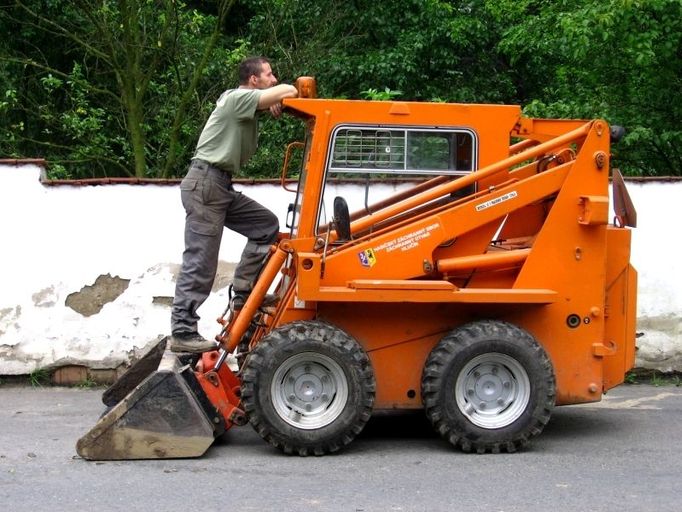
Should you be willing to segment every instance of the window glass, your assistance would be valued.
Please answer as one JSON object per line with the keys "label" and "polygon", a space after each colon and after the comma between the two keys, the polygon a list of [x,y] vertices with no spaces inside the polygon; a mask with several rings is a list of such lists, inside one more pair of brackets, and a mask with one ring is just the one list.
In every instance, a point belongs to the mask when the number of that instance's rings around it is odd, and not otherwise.
{"label": "window glass", "polygon": [[[333,135],[331,152],[328,163],[323,199],[319,212],[319,226],[325,226],[330,220],[334,196],[343,194],[338,184],[339,180],[355,180],[366,187],[364,197],[345,197],[352,212],[358,210],[371,211],[370,206],[402,189],[408,188],[435,176],[451,175],[453,179],[474,171],[476,164],[476,147],[474,133],[468,130],[458,129],[371,127],[339,127]],[[458,196],[469,194],[475,190],[473,186],[459,192]],[[389,181],[394,185],[387,185]]]}
{"label": "window glass", "polygon": [[472,171],[474,162],[473,153],[474,149],[472,133],[465,131],[460,131],[366,128],[343,128],[335,131],[331,162],[328,170],[333,173],[375,173],[384,174],[388,171],[390,176],[395,177],[401,174],[458,174]]}

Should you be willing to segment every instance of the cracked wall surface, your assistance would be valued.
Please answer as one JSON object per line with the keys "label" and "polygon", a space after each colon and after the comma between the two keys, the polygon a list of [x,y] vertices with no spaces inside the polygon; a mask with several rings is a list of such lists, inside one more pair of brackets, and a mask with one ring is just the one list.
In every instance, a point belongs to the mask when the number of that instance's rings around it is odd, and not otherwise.
{"label": "cracked wall surface", "polygon": [[[127,185],[84,187],[45,187],[39,183],[40,168],[31,166],[0,168],[0,216],[13,221],[2,224],[5,240],[21,240],[21,250],[4,250],[0,262],[0,375],[28,374],[37,368],[55,368],[65,363],[93,368],[115,368],[130,361],[160,336],[169,335],[170,309],[183,250],[184,213],[177,186]],[[682,270],[677,262],[682,243],[668,225],[682,213],[682,182],[627,183],[628,189],[638,210],[639,227],[633,231],[632,261],[639,273],[637,366],[682,373]],[[201,318],[199,329],[206,336],[216,335],[219,325],[214,321],[225,309],[232,274],[246,239],[225,229],[221,247],[219,271],[211,295],[199,311]],[[281,227],[285,225],[287,207],[293,196],[274,185],[235,185],[257,201],[268,205],[279,217]],[[363,186],[338,186],[338,195],[364,202]],[[385,196],[395,192],[395,187],[385,186]]]}
{"label": "cracked wall surface", "polygon": [[0,336],[4,335],[7,329],[12,325],[16,327],[18,325],[17,322],[21,314],[21,307],[22,306],[18,305],[14,307],[9,307],[0,309]]}
{"label": "cracked wall surface", "polygon": [[[0,215],[13,221],[3,223],[3,235],[8,240],[21,240],[21,250],[4,250],[0,263],[0,375],[25,375],[38,368],[54,368],[64,364],[82,365],[91,368],[114,368],[127,363],[152,341],[170,333],[170,307],[184,247],[184,213],[178,186],[144,186],[46,187],[39,182],[41,168],[29,165],[21,167],[0,166]],[[218,325],[215,321],[227,304],[227,286],[245,243],[245,238],[226,230],[221,248],[219,273],[212,293],[199,311],[202,317],[199,329],[208,336],[214,335]],[[280,195],[279,187],[270,186],[251,196],[265,204]],[[283,202],[288,195],[282,191],[279,202]]]}
{"label": "cracked wall surface", "polygon": [[86,317],[91,316],[100,312],[105,304],[112,302],[125,292],[130,282],[130,279],[123,279],[118,276],[113,277],[109,274],[98,276],[93,285],[85,285],[77,292],[73,292],[66,297],[66,306]]}
{"label": "cracked wall surface", "polygon": [[50,286],[33,294],[32,297],[33,302],[36,307],[51,307],[55,305],[56,301],[55,289],[54,286]]}

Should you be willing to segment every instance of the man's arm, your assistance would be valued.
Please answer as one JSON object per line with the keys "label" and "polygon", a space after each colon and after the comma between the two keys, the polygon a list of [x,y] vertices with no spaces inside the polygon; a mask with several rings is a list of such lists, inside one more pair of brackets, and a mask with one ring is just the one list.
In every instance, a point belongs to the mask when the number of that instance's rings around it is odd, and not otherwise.
{"label": "man's arm", "polygon": [[296,97],[298,93],[296,89],[293,85],[285,84],[280,84],[264,90],[260,96],[257,107],[258,110],[262,110],[269,109],[274,106],[279,104],[283,99]]}

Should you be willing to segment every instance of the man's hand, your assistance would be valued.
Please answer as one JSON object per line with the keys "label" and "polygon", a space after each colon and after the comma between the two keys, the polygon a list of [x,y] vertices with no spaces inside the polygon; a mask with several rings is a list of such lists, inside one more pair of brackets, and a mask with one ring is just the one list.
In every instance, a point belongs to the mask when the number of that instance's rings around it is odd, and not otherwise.
{"label": "man's hand", "polygon": [[271,114],[274,118],[278,118],[281,116],[283,107],[281,103],[272,104],[269,108]]}

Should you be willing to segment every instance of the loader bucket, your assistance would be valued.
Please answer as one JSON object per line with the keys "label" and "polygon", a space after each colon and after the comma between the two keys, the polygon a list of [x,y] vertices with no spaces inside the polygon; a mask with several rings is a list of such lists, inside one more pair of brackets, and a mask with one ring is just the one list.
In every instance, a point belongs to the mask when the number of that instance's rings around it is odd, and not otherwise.
{"label": "loader bucket", "polygon": [[168,337],[164,337],[148,351],[105,391],[102,396],[102,401],[107,407],[112,407],[122,400],[126,396],[147,377],[158,368],[162,357],[166,348]]}
{"label": "loader bucket", "polygon": [[96,425],[77,442],[76,450],[81,457],[90,460],[155,459],[195,457],[203,455],[217,436],[224,431],[224,423],[209,402],[189,365],[184,365],[175,354],[167,351],[162,354],[158,367],[99,419]]}

